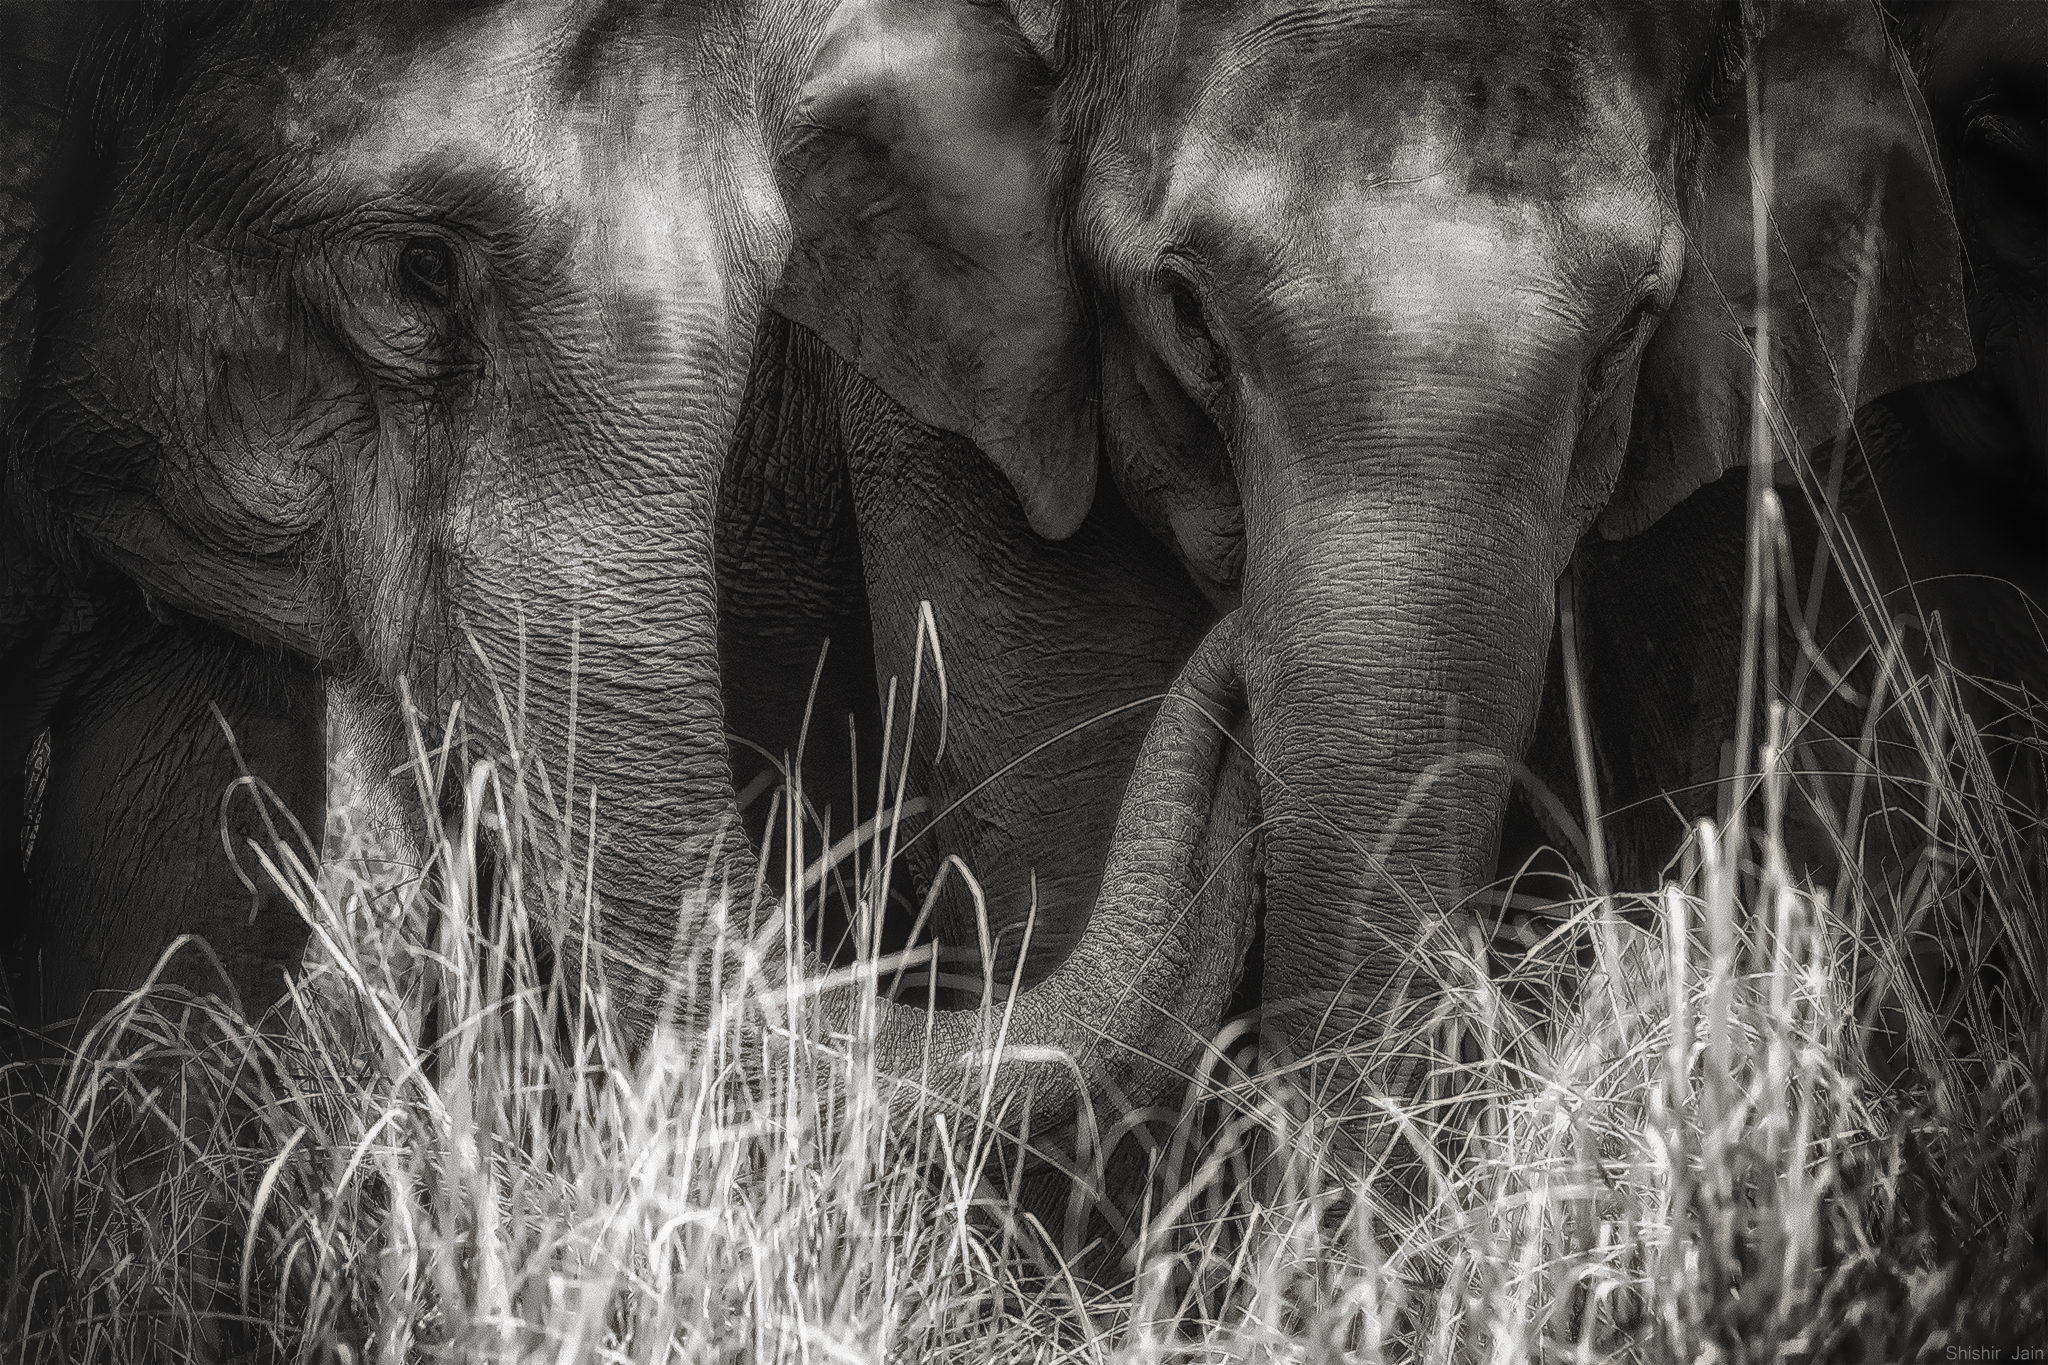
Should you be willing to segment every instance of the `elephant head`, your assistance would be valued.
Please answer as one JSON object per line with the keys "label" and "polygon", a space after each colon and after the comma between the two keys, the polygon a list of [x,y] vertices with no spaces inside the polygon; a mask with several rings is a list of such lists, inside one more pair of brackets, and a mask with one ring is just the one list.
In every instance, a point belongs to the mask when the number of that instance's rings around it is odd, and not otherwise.
{"label": "elephant head", "polygon": [[[1093,496],[1099,452],[1126,499],[1234,622],[1265,825],[1265,1007],[1297,1041],[1343,1042],[1385,1004],[1425,908],[1450,909],[1489,875],[1500,814],[1538,703],[1557,579],[1584,534],[1628,535],[1753,453],[1832,433],[1862,399],[1967,366],[1953,226],[1919,113],[1873,6],[1825,4],[1636,5],[1120,3],[1017,5],[1018,32],[981,42],[982,79],[962,83],[938,111],[897,96],[933,58],[910,0],[875,0],[827,38],[804,108],[815,135],[783,169],[796,222],[845,221],[828,254],[800,249],[776,302],[927,421],[969,434],[1006,474],[1039,534],[1069,534]],[[867,293],[895,300],[886,313],[856,307]],[[1751,394],[1760,354],[1770,382]]]}
{"label": "elephant head", "polygon": [[[467,6],[144,5],[95,35],[74,6],[9,7],[10,47],[44,56],[40,87],[7,90],[8,147],[32,147],[0,208],[10,245],[1,300],[8,369],[6,656],[18,661],[69,592],[140,592],[156,610],[316,669],[368,787],[390,788],[408,697],[429,717],[460,705],[472,730],[546,773],[558,811],[595,808],[594,837],[565,820],[535,822],[535,894],[564,859],[590,860],[615,997],[644,1025],[671,972],[710,931],[717,888],[753,885],[753,860],[738,838],[720,699],[711,534],[720,474],[761,311],[795,237],[772,171],[802,119],[798,96],[831,6],[507,0]],[[1090,1080],[1133,1078],[1222,1008],[1243,901],[1212,895],[1189,914],[1194,887],[1224,860],[1203,842],[1221,778],[1219,739],[1197,709],[1172,707],[1153,729],[1092,928],[1066,969],[1017,1002],[1008,1037],[1023,1048],[1093,1056]],[[883,1064],[916,1074],[930,1027],[923,1013],[883,1005]],[[1226,708],[1234,688],[1228,651],[1213,648],[1189,685]],[[973,1015],[945,1015],[933,1036],[941,1060],[980,1045]],[[1076,1094],[1055,1065],[1039,1088],[1040,1105]],[[89,184],[61,185],[82,147],[98,158]],[[982,20],[973,6],[939,6],[963,32]]]}

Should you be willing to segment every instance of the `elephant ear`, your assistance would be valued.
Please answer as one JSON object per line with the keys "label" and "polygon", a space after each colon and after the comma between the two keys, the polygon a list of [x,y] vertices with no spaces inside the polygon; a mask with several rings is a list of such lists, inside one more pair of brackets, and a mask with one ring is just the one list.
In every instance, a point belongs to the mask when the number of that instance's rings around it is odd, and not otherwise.
{"label": "elephant ear", "polygon": [[94,6],[63,2],[22,3],[12,0],[0,7],[0,413],[11,413],[25,378],[31,348],[36,299],[35,285],[53,225],[62,217],[85,138],[82,118],[73,116],[68,92],[74,70],[100,20]]}
{"label": "elephant ear", "polygon": [[[48,249],[81,185],[80,168],[91,140],[72,96],[73,75],[105,16],[92,4],[7,2],[0,5],[0,434],[8,429],[23,390],[33,345],[38,289]],[[53,706],[85,660],[71,645],[91,631],[90,610],[70,597],[42,544],[37,516],[23,501],[27,488],[12,467],[12,451],[0,443],[0,902],[12,903],[20,875],[27,757]]]}
{"label": "elephant ear", "polygon": [[1964,314],[1957,233],[1923,107],[1894,56],[1877,10],[1862,0],[1769,0],[1765,25],[1750,56],[1769,154],[1767,283],[1760,291],[1753,262],[1753,201],[1745,82],[1738,80],[1708,117],[1687,219],[1691,234],[1680,290],[1644,355],[1629,451],[1621,482],[1599,525],[1609,539],[1632,534],[1748,456],[1747,429],[1756,364],[1752,347],[1758,307],[1768,308],[1772,419],[1804,449],[1833,436],[1859,404],[1917,382],[1955,375],[1974,363]]}
{"label": "elephant ear", "polygon": [[1093,501],[1097,459],[1084,317],[1069,269],[1062,230],[1048,68],[1001,7],[960,0],[844,0],[829,20],[801,91],[794,135],[777,170],[796,236],[774,307],[808,328],[922,422],[969,438],[1003,471],[1038,533],[1057,540],[1076,530]]}

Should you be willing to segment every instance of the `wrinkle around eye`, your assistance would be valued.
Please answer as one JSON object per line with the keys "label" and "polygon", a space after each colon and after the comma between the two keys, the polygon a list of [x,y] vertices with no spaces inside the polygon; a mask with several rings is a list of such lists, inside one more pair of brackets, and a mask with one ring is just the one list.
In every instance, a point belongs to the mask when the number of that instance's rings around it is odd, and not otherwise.
{"label": "wrinkle around eye", "polygon": [[1216,333],[1193,267],[1176,253],[1166,253],[1154,272],[1164,299],[1177,355],[1192,382],[1189,395],[1205,408],[1230,375],[1229,356]]}
{"label": "wrinkle around eye", "polygon": [[1585,371],[1584,388],[1584,411],[1589,414],[1610,396],[1626,373],[1630,364],[1639,358],[1667,308],[1662,290],[1652,281],[1639,288],[1635,301],[1621,323],[1594,354]]}
{"label": "wrinkle around eye", "polygon": [[461,336],[451,311],[420,298],[403,281],[401,260],[412,239],[401,234],[379,235],[331,244],[327,250],[315,253],[295,284],[309,317],[343,345],[372,379],[401,384],[431,384],[454,376],[466,368]]}

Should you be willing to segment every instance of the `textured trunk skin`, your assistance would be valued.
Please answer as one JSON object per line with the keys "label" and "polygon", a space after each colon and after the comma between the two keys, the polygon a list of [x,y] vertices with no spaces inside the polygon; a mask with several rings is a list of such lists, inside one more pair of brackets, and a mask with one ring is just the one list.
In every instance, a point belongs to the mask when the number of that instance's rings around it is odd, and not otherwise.
{"label": "textured trunk skin", "polygon": [[1411,977],[1426,996],[1448,940],[1419,933],[1444,915],[1458,934],[1465,898],[1489,880],[1512,772],[1534,726],[1552,623],[1554,583],[1574,537],[1563,510],[1575,431],[1571,411],[1582,341],[1536,318],[1506,330],[1487,320],[1483,304],[1503,287],[1491,274],[1522,267],[1505,252],[1476,275],[1396,272],[1365,301],[1308,290],[1242,383],[1235,444],[1246,519],[1244,672],[1267,831],[1264,1009],[1269,1047],[1350,1054],[1311,1069],[1316,1103],[1333,1116],[1358,1115],[1370,1064]]}
{"label": "textured trunk skin", "polygon": [[[1550,625],[1549,604],[1503,565],[1480,569],[1495,547],[1491,525],[1440,506],[1349,525],[1343,533],[1279,535],[1279,554],[1257,554],[1247,578],[1247,672],[1254,749],[1271,775],[1262,783],[1261,806],[1269,821],[1264,1009],[1281,1043],[1304,1049],[1371,1045],[1418,961],[1419,929],[1426,915],[1452,910],[1490,877],[1497,824],[1512,769],[1534,719]],[[1264,518],[1254,512],[1250,531],[1256,544]]]}
{"label": "textured trunk skin", "polygon": [[912,827],[911,866],[927,886],[939,876],[945,854],[962,857],[981,886],[994,961],[983,963],[976,901],[959,877],[949,877],[934,911],[939,938],[957,951],[951,975],[965,998],[979,999],[986,969],[1001,991],[1012,981],[1026,924],[1036,910],[1023,980],[1042,981],[1073,953],[1096,905],[1120,906],[1119,892],[1103,878],[1110,838],[1153,707],[1213,621],[1213,612],[1166,553],[1111,499],[1101,501],[1073,537],[1052,543],[1034,534],[1000,472],[966,442],[923,426],[872,386],[839,365],[845,437],[873,610],[879,683],[896,677],[901,709],[915,668],[919,602],[929,600],[945,654],[949,732],[941,755],[929,663],[909,790],[927,796],[931,810]]}
{"label": "textured trunk skin", "polygon": [[[601,937],[611,956],[611,986],[627,1017],[645,1025],[688,944],[678,938],[704,887],[752,886],[741,828],[733,821],[733,794],[718,679],[709,500],[717,485],[716,471],[678,451],[674,460],[693,480],[645,498],[631,519],[599,506],[538,512],[509,545],[490,547],[454,593],[480,651],[452,660],[466,716],[495,752],[521,754],[535,811],[527,886],[541,891],[556,928],[573,928],[581,915],[579,870],[593,853]],[[650,534],[639,518],[653,514],[673,552],[658,566],[627,558]],[[629,587],[594,569],[606,561],[642,565]],[[524,707],[519,701],[521,665],[526,673]],[[562,814],[547,809],[549,791]]]}
{"label": "textured trunk skin", "polygon": [[[645,420],[612,435],[612,445],[576,458],[642,470],[625,492],[620,479],[541,506],[479,505],[457,521],[446,622],[429,614],[405,621],[411,642],[387,638],[379,650],[407,679],[431,726],[455,698],[487,750],[519,751],[537,807],[525,885],[547,898],[563,931],[577,927],[591,795],[596,794],[595,890],[612,1004],[641,1038],[684,973],[709,971],[707,948],[721,898],[735,934],[759,933],[779,919],[779,869],[770,867],[761,899],[753,897],[758,863],[736,816],[722,709],[712,538],[720,471],[700,453],[718,446]],[[1064,964],[1018,1000],[1007,1037],[1026,1056],[1005,1063],[998,1086],[1033,1084],[1039,1124],[1058,1128],[1082,1097],[1058,1051],[1082,1062],[1088,1081],[1149,1098],[1222,1015],[1249,935],[1251,782],[1210,717],[1226,723],[1241,710],[1233,630],[1220,628],[1179,680],[1180,699],[1163,706],[1126,787],[1095,913],[1070,941]],[[993,1044],[979,1010],[939,1014],[882,1004],[877,1063],[883,1076],[969,1078],[956,1062]],[[337,704],[371,782],[404,742],[382,683],[360,682]],[[864,1000],[852,986],[824,1001],[828,1030],[851,1030]],[[607,411],[658,411],[646,389],[624,388]],[[387,782],[376,808],[406,810],[410,777]],[[466,628],[478,649],[425,648]],[[576,814],[573,833],[543,804],[542,791]],[[621,562],[644,566],[625,580],[608,570]],[[558,873],[565,862],[577,870],[564,897]],[[466,487],[504,487],[483,470]],[[664,552],[648,556],[653,533]]]}

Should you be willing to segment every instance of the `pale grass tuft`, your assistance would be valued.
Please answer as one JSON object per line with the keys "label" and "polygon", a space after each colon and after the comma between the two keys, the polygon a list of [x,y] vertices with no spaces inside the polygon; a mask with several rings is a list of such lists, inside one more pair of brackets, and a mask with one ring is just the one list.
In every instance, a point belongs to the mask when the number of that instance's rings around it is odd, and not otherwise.
{"label": "pale grass tuft", "polygon": [[[1774,707],[1750,824],[1700,825],[1661,895],[1559,905],[1541,941],[1511,956],[1445,922],[1417,954],[1438,979],[1381,1042],[1377,1073],[1406,1080],[1387,1094],[1353,1098],[1372,1166],[1342,1168],[1328,1139],[1333,1106],[1291,1088],[1300,1067],[1251,1072],[1242,1027],[1224,1035],[1179,1111],[1137,1116],[1122,1132],[1152,1152],[1150,1186],[1081,1262],[1138,1267],[1122,1288],[1092,1286],[1061,1264],[1079,1246],[1016,1210],[1014,1115],[975,1121],[938,1105],[894,1136],[859,1040],[817,1038],[799,992],[767,989],[760,962],[790,941],[705,944],[677,980],[717,982],[705,1028],[666,1027],[635,1057],[620,1046],[599,972],[579,991],[534,959],[549,936],[507,885],[477,914],[488,830],[519,830],[490,763],[477,764],[425,878],[403,885],[322,883],[286,850],[268,850],[270,873],[297,895],[320,945],[287,1006],[261,1033],[223,1003],[145,989],[100,1023],[58,1075],[16,1067],[6,1117],[4,1354],[26,1360],[240,1359],[557,1361],[1814,1359],[1859,1345],[1873,1359],[2041,1318],[2038,1056],[2042,1019],[2032,907],[1999,868],[2039,868],[2039,835],[1960,782],[1925,799],[1947,813],[1900,886],[1813,889],[1792,879],[1780,833],[1794,776],[1783,703]],[[1888,689],[1939,711],[1943,685],[1901,670]],[[1933,959],[1969,967],[1960,1005],[1929,985]],[[1996,1001],[1971,982],[1992,952],[2011,964]],[[1965,747],[1975,735],[1951,712],[1945,743]]]}

